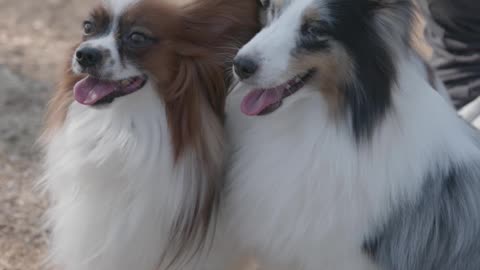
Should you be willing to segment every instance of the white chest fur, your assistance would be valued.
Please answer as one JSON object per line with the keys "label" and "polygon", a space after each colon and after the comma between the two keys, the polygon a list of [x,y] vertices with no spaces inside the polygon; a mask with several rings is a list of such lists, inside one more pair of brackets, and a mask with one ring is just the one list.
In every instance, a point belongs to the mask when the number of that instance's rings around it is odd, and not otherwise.
{"label": "white chest fur", "polygon": [[64,126],[56,134],[47,148],[45,185],[52,198],[52,208],[49,214],[53,227],[52,253],[53,261],[68,270],[132,270],[153,270],[157,265],[164,250],[168,236],[168,230],[174,220],[179,202],[182,198],[182,163],[174,167],[168,127],[163,105],[152,89],[148,88],[124,98],[118,99],[106,109],[92,109],[76,103],[72,104]]}

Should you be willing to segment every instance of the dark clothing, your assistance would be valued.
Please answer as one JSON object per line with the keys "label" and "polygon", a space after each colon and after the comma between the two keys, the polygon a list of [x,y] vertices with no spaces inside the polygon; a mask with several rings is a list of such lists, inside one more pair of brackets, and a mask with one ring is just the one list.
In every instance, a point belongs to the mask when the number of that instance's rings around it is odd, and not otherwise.
{"label": "dark clothing", "polygon": [[427,39],[433,47],[433,56],[431,63],[446,86],[451,96],[456,107],[460,108],[480,95],[480,0],[419,0],[427,18],[427,27],[425,33]]}

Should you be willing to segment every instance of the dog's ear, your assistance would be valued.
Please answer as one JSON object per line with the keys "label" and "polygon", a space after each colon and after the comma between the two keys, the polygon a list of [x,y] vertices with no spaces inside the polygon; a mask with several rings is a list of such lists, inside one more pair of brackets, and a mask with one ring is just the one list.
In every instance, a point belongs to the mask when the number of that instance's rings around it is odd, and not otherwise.
{"label": "dog's ear", "polygon": [[40,139],[42,143],[48,142],[55,131],[59,129],[63,124],[66,118],[67,112],[69,107],[74,100],[73,93],[73,88],[76,83],[82,78],[74,74],[71,69],[71,57],[76,49],[71,48],[70,52],[66,58],[64,71],[62,79],[59,82],[49,101],[47,108],[45,120],[45,128]]}
{"label": "dog's ear", "polygon": [[415,13],[415,7],[412,0],[369,0],[369,8],[370,14],[374,19],[376,29],[382,36],[386,37],[386,41],[393,45],[400,42],[410,46],[412,36],[412,29],[416,18]]}
{"label": "dog's ear", "polygon": [[259,30],[258,5],[257,0],[206,0],[202,1],[195,1],[185,7],[183,15],[185,28],[190,35],[199,35],[203,36],[203,40],[208,39],[215,41],[218,37],[227,36],[246,42],[255,33]]}
{"label": "dog's ear", "polygon": [[172,142],[174,146],[176,157],[180,156],[185,148],[193,145],[197,143],[200,135],[202,110],[210,110],[218,119],[223,120],[224,110],[224,105],[227,91],[227,87],[224,78],[223,65],[220,63],[216,63],[214,58],[205,56],[201,60],[194,58],[183,57],[179,62],[179,66],[174,79],[166,91],[164,97],[167,109],[167,114],[172,134]]}
{"label": "dog's ear", "polygon": [[171,139],[174,150],[176,166],[181,166],[185,181],[185,198],[179,210],[179,217],[173,225],[170,235],[170,246],[166,263],[170,266],[179,263],[184,263],[183,259],[195,255],[205,243],[209,230],[214,222],[221,185],[221,177],[223,170],[223,126],[224,104],[227,92],[222,65],[211,61],[209,57],[202,59],[184,57],[180,61],[175,77],[164,96]]}

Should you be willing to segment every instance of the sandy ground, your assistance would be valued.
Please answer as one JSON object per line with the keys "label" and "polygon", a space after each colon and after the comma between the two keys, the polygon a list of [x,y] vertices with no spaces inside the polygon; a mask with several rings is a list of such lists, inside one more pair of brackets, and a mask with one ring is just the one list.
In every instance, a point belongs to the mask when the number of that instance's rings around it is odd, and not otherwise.
{"label": "sandy ground", "polygon": [[34,188],[35,181],[39,176],[39,150],[34,144],[41,128],[42,118],[49,92],[54,86],[68,50],[81,33],[81,21],[93,0],[0,0],[0,203],[0,270],[30,270],[45,269],[41,263],[45,256],[47,233],[41,226],[41,218],[48,202]]}
{"label": "sandy ground", "polygon": [[0,64],[6,64],[14,70],[27,75],[31,78],[49,81],[55,76],[63,60],[67,50],[79,36],[81,32],[81,22],[94,1],[90,0],[0,0],[0,53]]}

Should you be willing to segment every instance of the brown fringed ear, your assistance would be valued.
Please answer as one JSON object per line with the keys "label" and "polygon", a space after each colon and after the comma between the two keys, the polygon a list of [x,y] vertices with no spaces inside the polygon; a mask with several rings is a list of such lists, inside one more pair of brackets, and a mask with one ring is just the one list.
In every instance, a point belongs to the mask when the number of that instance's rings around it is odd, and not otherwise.
{"label": "brown fringed ear", "polygon": [[235,13],[230,13],[222,12],[222,9],[231,8],[232,4],[226,4],[230,1],[220,0],[206,0],[202,1],[195,1],[185,6],[184,21],[187,27],[187,31],[191,31],[191,32],[205,35],[206,34],[211,37],[220,35],[226,31],[238,18],[234,17]]}
{"label": "brown fringed ear", "polygon": [[[191,146],[195,147],[197,143],[201,143],[200,133],[201,129],[201,110],[211,110],[220,120],[223,120],[224,110],[224,106],[227,89],[224,79],[222,65],[208,62],[214,61],[211,57],[203,60],[189,59],[184,59],[180,60],[177,74],[175,78],[164,95],[167,113],[174,149],[175,158],[178,159],[186,147]],[[209,105],[208,108],[201,108],[202,104]]]}
{"label": "brown fringed ear", "polygon": [[256,34],[259,29],[257,4],[256,0],[201,0],[187,5],[181,10],[180,31],[176,33],[172,48],[178,58],[175,62],[174,74],[167,86],[167,90],[161,94],[165,103],[174,152],[175,161],[185,169],[184,161],[193,159],[195,164],[190,164],[187,168],[195,167],[196,171],[190,175],[180,212],[171,232],[171,246],[168,251],[169,267],[181,260],[187,255],[195,255],[205,243],[209,231],[214,227],[216,212],[222,187],[223,161],[223,131],[224,109],[229,79],[228,70],[238,49]]}
{"label": "brown fringed ear", "polygon": [[224,80],[222,65],[212,62],[212,56],[202,59],[185,58],[180,61],[177,75],[164,97],[176,162],[182,166],[184,171],[191,171],[188,175],[185,190],[184,200],[180,208],[181,210],[171,232],[169,255],[169,267],[188,254],[193,255],[199,251],[205,242],[209,230],[214,222],[221,186],[221,177],[223,170],[223,130],[224,104],[227,90]]}
{"label": "brown fringed ear", "polygon": [[[201,41],[202,47],[206,45],[212,48],[219,46],[225,47],[229,42],[232,47],[239,48],[253,37],[254,34],[259,31],[260,26],[258,12],[258,3],[254,0],[204,0],[202,1],[195,1],[184,7],[183,18],[184,28],[193,43],[197,43]],[[228,57],[233,57],[236,52]]]}
{"label": "brown fringed ear", "polygon": [[375,17],[375,26],[377,27],[376,31],[381,33],[379,35],[386,38],[385,39],[392,46],[399,44],[403,44],[410,48],[412,40],[412,32],[413,26],[417,19],[415,15],[415,8],[414,1],[410,0],[369,0],[370,13]]}
{"label": "brown fringed ear", "polygon": [[42,136],[42,140],[49,140],[55,131],[60,128],[63,124],[65,120],[69,107],[74,100],[73,95],[73,88],[76,83],[81,79],[81,77],[74,75],[71,69],[71,61],[69,56],[68,58],[67,65],[65,65],[65,71],[62,80],[58,85],[51,98],[48,104],[45,121],[45,128]]}

